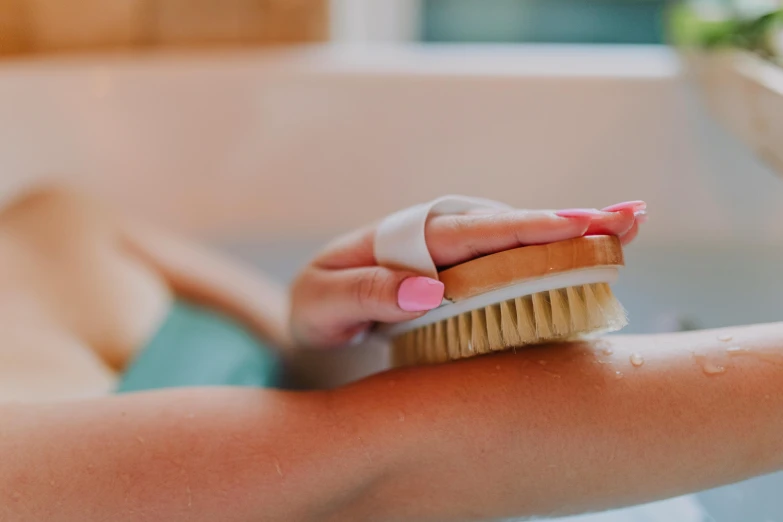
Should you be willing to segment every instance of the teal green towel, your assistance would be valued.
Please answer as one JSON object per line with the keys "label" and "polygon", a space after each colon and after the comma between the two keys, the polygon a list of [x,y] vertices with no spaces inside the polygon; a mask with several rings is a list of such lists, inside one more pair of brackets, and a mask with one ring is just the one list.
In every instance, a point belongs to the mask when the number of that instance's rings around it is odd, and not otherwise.
{"label": "teal green towel", "polygon": [[212,310],[177,300],[159,331],[146,346],[141,350],[121,379],[117,392],[121,393],[161,388],[203,386],[230,386],[275,387],[281,385],[281,362],[275,351],[266,346],[238,321]]}

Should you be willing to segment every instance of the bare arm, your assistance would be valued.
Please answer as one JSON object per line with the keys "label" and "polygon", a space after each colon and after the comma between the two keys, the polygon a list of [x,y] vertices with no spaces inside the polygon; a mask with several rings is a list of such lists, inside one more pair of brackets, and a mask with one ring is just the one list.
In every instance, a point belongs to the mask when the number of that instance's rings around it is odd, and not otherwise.
{"label": "bare arm", "polygon": [[514,516],[558,515],[630,505],[696,491],[783,469],[783,323],[659,336],[619,336],[592,343],[545,347],[423,370],[418,369],[380,376],[342,392],[346,402],[373,412],[364,422],[381,430],[399,430],[399,439],[413,442],[401,473],[390,476],[356,513],[365,515],[376,509],[394,520],[464,520],[469,513],[480,519]]}
{"label": "bare arm", "polygon": [[437,366],[384,373],[332,392],[296,394],[256,390],[191,390],[161,392],[55,405],[7,406],[0,409],[0,520],[65,521],[142,520],[173,522],[181,520],[463,520],[579,512],[651,500],[715,486],[783,468],[783,323],[664,336],[616,337],[595,343],[551,346]]}
{"label": "bare arm", "polygon": [[[343,492],[356,492],[373,474],[367,461],[354,447],[352,435],[334,428],[324,396],[313,394],[300,395],[259,390],[210,389],[157,392],[61,404],[0,407],[0,453],[4,456],[0,474],[0,521],[101,522],[105,521],[198,522],[265,520],[317,520],[341,506]],[[329,480],[333,474],[342,475],[336,480]]]}

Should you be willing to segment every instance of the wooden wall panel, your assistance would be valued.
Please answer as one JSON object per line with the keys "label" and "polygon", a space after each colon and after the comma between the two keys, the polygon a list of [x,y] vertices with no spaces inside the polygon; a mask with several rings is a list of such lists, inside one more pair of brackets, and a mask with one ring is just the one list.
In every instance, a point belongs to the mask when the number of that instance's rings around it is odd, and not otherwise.
{"label": "wooden wall panel", "polygon": [[28,38],[29,36],[28,14],[24,0],[0,0],[0,54],[14,54],[25,51],[29,46]]}
{"label": "wooden wall panel", "polygon": [[142,48],[173,48],[236,45],[265,45],[325,41],[328,37],[329,0],[32,0],[0,0],[0,54],[7,55],[76,52]]}
{"label": "wooden wall panel", "polygon": [[328,2],[307,0],[148,0],[149,17],[153,22],[150,35],[154,43],[166,45],[198,45],[227,42],[244,43],[278,43],[322,40],[326,38]]}

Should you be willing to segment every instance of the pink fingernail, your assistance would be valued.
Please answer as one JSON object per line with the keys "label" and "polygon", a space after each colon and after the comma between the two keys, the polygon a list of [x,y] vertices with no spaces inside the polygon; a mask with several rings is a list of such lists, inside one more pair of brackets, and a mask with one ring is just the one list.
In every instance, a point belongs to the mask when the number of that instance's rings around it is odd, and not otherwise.
{"label": "pink fingernail", "polygon": [[595,217],[603,215],[603,213],[597,209],[583,208],[579,208],[575,209],[569,209],[561,210],[554,213],[560,217],[570,218],[573,217]]}
{"label": "pink fingernail", "polygon": [[426,277],[411,277],[403,281],[398,291],[398,305],[402,310],[410,312],[417,312],[430,310],[439,306],[442,302],[444,294],[444,285],[439,281]]}
{"label": "pink fingernail", "polygon": [[640,211],[646,209],[647,205],[644,201],[638,200],[633,201],[629,201],[620,203],[601,209],[606,212],[614,212],[624,210],[631,210],[635,212]]}
{"label": "pink fingernail", "polygon": [[636,220],[638,223],[644,223],[648,221],[648,217],[647,212],[646,210],[642,210],[635,212],[634,216]]}

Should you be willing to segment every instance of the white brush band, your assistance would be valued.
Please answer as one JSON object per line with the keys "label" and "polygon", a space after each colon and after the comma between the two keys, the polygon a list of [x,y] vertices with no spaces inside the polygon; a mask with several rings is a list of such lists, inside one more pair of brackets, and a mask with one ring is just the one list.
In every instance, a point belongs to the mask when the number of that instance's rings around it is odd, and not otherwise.
{"label": "white brush band", "polygon": [[471,297],[458,302],[445,304],[429,312],[420,318],[402,323],[381,326],[378,332],[391,337],[471,311],[480,309],[512,299],[552,290],[598,283],[613,283],[617,279],[619,272],[618,267],[611,266],[585,269],[560,273],[531,280],[524,281]]}
{"label": "white brush band", "polygon": [[374,244],[374,253],[376,261],[379,265],[400,270],[407,270],[438,280],[438,272],[426,243],[425,228],[428,218],[435,215],[446,215],[461,214],[480,209],[512,210],[510,206],[491,200],[454,195],[439,198],[427,203],[416,205],[395,213],[385,218],[377,228]]}

